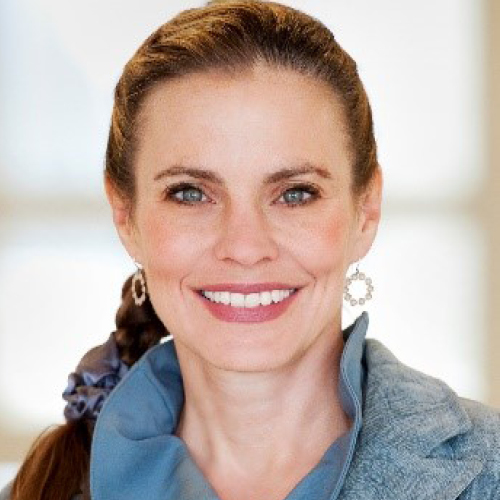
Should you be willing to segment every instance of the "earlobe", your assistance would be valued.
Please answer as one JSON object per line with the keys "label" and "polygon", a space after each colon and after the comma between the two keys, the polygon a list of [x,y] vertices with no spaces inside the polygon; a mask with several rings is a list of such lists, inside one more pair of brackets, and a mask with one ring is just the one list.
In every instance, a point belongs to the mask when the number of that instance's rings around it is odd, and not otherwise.
{"label": "earlobe", "polygon": [[112,215],[114,224],[122,243],[132,259],[139,260],[140,256],[138,251],[134,226],[131,217],[131,211],[130,202],[124,198],[122,194],[118,192],[114,184],[109,178],[108,176],[105,176],[105,187],[106,195],[112,211]]}

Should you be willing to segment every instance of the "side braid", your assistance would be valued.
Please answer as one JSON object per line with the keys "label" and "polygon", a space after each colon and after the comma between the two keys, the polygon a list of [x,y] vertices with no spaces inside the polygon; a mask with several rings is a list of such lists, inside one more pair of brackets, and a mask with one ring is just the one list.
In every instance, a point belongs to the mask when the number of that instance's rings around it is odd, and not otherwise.
{"label": "side braid", "polygon": [[[67,500],[81,491],[84,500],[90,500],[89,471],[90,453],[94,422],[86,418],[79,418],[46,430],[40,434],[30,449],[12,484],[11,491],[11,500]],[[132,274],[125,282],[122,288],[122,302],[116,314],[116,328],[114,335],[119,357],[124,364],[131,366],[151,347],[159,343],[162,337],[166,336],[168,332],[156,314],[148,298],[141,306],[136,306],[132,294]]]}

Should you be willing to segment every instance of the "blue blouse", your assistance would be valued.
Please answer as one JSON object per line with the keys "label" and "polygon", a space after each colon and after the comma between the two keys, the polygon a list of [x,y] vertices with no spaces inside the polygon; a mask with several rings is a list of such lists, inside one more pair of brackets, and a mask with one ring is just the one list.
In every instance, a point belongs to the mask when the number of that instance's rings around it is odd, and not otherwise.
{"label": "blue blouse", "polygon": [[[93,500],[134,500],[138,499],[218,500],[216,493],[192,458],[186,445],[175,433],[184,401],[183,383],[174,343],[170,338],[146,353],[112,392],[101,410],[94,432],[91,456],[91,494]],[[342,332],[345,342],[340,364],[339,393],[343,409],[354,423],[348,432],[334,441],[314,468],[302,478],[284,500],[336,500],[352,460],[355,446],[362,422],[362,388],[365,372],[363,356],[368,317],[366,311],[348,328]]]}

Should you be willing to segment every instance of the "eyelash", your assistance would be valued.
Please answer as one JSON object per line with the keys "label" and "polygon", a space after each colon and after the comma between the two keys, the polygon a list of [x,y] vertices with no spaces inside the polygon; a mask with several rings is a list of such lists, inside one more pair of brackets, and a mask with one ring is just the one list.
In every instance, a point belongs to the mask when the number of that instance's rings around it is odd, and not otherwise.
{"label": "eyelash", "polygon": [[[186,182],[180,182],[182,183],[175,184],[165,189],[164,194],[164,200],[171,201],[180,205],[194,206],[195,205],[203,202],[192,202],[182,201],[176,198],[175,195],[180,192],[191,189],[203,192],[201,188],[193,184]],[[318,189],[311,185],[307,184],[296,184],[284,190],[282,194],[292,191],[304,191],[311,195],[310,198],[303,202],[297,203],[286,203],[290,208],[294,208],[306,205],[315,201],[320,195]]]}

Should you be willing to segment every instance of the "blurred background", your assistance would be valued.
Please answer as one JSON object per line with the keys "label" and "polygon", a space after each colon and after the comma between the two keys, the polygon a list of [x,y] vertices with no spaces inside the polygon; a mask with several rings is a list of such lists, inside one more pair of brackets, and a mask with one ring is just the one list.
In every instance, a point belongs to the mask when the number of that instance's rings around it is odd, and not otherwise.
{"label": "blurred background", "polygon": [[[500,140],[500,3],[496,0],[332,0],[291,0],[285,2],[316,16],[331,28],[339,42],[355,58],[372,104],[385,185],[383,220],[375,246],[359,267],[372,278],[375,288],[374,297],[366,308],[370,315],[369,337],[379,338],[405,363],[447,382],[459,394],[500,408]],[[72,2],[65,0],[0,0],[0,487],[12,477],[35,437],[49,425],[63,422],[64,402],[61,397],[69,375],[87,349],[104,342],[113,329],[123,281],[135,269],[116,236],[102,186],[103,159],[111,111],[113,89],[124,64],[148,34],[179,11],[203,3],[189,0],[98,1]],[[361,313],[361,309],[345,306],[345,327]]]}

